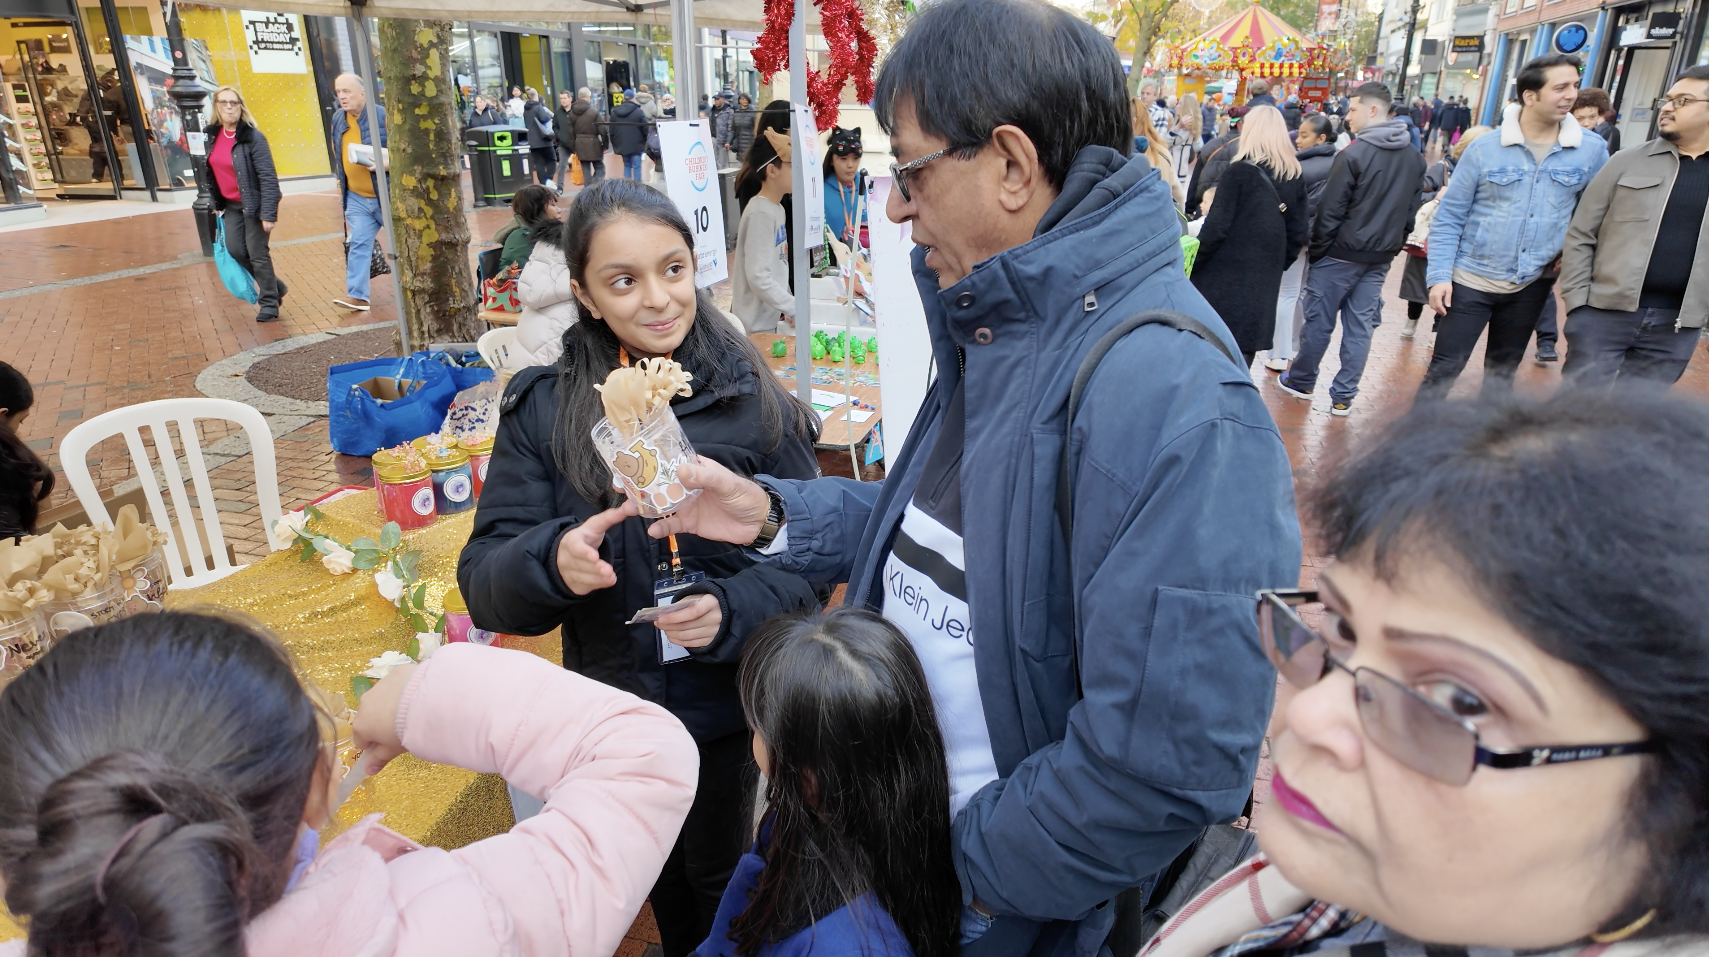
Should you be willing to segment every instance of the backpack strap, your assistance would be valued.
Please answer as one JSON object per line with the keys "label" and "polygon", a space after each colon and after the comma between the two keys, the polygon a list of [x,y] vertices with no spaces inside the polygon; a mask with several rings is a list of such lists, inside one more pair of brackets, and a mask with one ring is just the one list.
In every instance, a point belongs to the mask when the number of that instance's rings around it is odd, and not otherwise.
{"label": "backpack strap", "polygon": [[1146,325],[1160,324],[1195,335],[1216,347],[1227,358],[1238,366],[1240,362],[1221,339],[1193,317],[1177,311],[1159,309],[1146,311],[1128,318],[1102,336],[1084,358],[1075,375],[1068,398],[1064,440],[1056,492],[1056,509],[1065,541],[1071,543],[1073,513],[1071,484],[1072,480],[1071,459],[1072,426],[1081,398],[1090,379],[1105,356],[1118,342],[1134,330]]}

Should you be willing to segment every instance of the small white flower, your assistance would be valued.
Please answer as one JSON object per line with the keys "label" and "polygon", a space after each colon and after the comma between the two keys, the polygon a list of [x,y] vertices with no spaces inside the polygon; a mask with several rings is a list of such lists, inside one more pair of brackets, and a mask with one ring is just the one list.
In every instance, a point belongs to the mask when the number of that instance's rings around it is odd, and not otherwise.
{"label": "small white flower", "polygon": [[392,573],[389,564],[374,573],[374,579],[379,592],[382,596],[397,606],[404,589],[404,582]]}
{"label": "small white flower", "polygon": [[269,542],[274,550],[286,549],[295,545],[306,524],[307,516],[304,511],[300,510],[286,514],[274,521],[267,531]]}
{"label": "small white flower", "polygon": [[323,565],[332,575],[341,575],[350,573],[353,569],[354,553],[341,545],[328,541],[330,551],[320,555],[320,559]]}
{"label": "small white flower", "polygon": [[419,653],[421,661],[425,661],[430,657],[443,645],[444,635],[436,632],[425,632],[416,634]]}
{"label": "small white flower", "polygon": [[413,664],[414,660],[404,653],[395,651],[386,651],[379,656],[371,659],[369,668],[362,675],[377,680],[384,679],[393,669],[402,665]]}

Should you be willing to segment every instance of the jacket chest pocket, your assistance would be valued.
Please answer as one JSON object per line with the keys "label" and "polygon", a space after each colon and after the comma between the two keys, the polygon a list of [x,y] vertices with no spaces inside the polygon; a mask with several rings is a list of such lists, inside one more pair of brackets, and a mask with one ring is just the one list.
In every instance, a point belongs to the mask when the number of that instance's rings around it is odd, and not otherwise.
{"label": "jacket chest pocket", "polygon": [[1574,206],[1587,178],[1587,171],[1580,168],[1556,168],[1548,170],[1541,180],[1548,186],[1549,202],[1557,208],[1569,208]]}
{"label": "jacket chest pocket", "polygon": [[1615,221],[1628,222],[1647,221],[1660,215],[1663,190],[1659,188],[1664,181],[1662,177],[1650,175],[1626,175],[1619,179],[1610,202],[1609,218]]}
{"label": "jacket chest pocket", "polygon": [[1505,198],[1515,190],[1524,188],[1523,182],[1527,177],[1527,172],[1524,168],[1516,167],[1494,168],[1485,171],[1485,180],[1497,195]]}

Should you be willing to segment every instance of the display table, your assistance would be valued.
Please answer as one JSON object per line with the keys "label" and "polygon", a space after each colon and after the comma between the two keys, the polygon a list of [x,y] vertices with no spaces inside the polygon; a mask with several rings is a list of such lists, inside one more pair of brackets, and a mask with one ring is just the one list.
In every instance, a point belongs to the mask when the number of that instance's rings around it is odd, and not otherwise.
{"label": "display table", "polygon": [[[845,449],[861,444],[881,421],[881,395],[878,383],[878,364],[876,354],[869,354],[864,364],[857,364],[847,357],[843,363],[833,365],[828,358],[815,361],[813,389],[843,397],[846,382],[848,396],[869,408],[857,408],[845,403],[822,420],[821,433],[817,447]],[[795,393],[797,389],[795,374],[795,338],[792,334],[774,333],[750,333],[750,337],[786,390]],[[780,358],[772,356],[772,345],[780,339],[786,342],[786,355]],[[854,422],[850,415],[865,415],[864,421]]]}
{"label": "display table", "polygon": [[[300,562],[295,548],[276,552],[218,582],[200,588],[169,591],[165,605],[176,611],[217,610],[240,613],[271,629],[292,653],[303,677],[356,703],[350,692],[351,677],[365,670],[371,657],[404,649],[414,632],[390,602],[379,595],[370,570],[333,577],[316,559]],[[422,761],[406,753],[359,787],[321,836],[323,844],[370,813],[384,812],[386,826],[421,844],[452,849],[510,830],[515,821],[502,778]],[[422,552],[419,579],[427,584],[427,606],[440,609],[445,591],[454,584],[457,558],[472,529],[473,509],[404,535],[406,545]],[[314,523],[316,529],[346,543],[363,536],[377,538],[382,519],[372,492],[349,495],[320,507],[326,520]],[[562,660],[560,637],[556,631],[540,638],[504,638],[505,646],[530,651],[556,663]],[[0,907],[0,941],[22,936],[22,932]]]}

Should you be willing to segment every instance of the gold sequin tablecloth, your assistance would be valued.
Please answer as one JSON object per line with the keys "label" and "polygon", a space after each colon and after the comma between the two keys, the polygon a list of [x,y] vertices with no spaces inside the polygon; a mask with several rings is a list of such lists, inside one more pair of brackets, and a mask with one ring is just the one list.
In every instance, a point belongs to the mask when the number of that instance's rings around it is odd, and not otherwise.
{"label": "gold sequin tablecloth", "polygon": [[[293,653],[303,676],[329,690],[342,691],[354,707],[349,679],[367,668],[369,660],[387,650],[403,651],[414,632],[390,602],[379,595],[371,572],[359,570],[343,576],[331,576],[316,558],[302,563],[295,548],[277,552],[217,582],[200,588],[169,592],[164,603],[174,610],[192,611],[211,607],[242,613],[271,629]],[[509,830],[515,821],[502,778],[422,761],[406,753],[359,787],[322,836],[323,843],[369,814],[383,811],[387,826],[424,845],[453,849]],[[440,518],[433,526],[403,535],[407,546],[421,551],[420,580],[427,583],[427,607],[441,609],[444,592],[455,583],[456,560],[471,531],[474,511]],[[326,519],[313,523],[316,530],[346,543],[362,536],[377,538],[382,519],[373,493],[351,494],[320,507]],[[504,638],[505,645],[561,662],[561,641],[556,631],[543,637]],[[23,934],[0,906],[0,942]]]}

